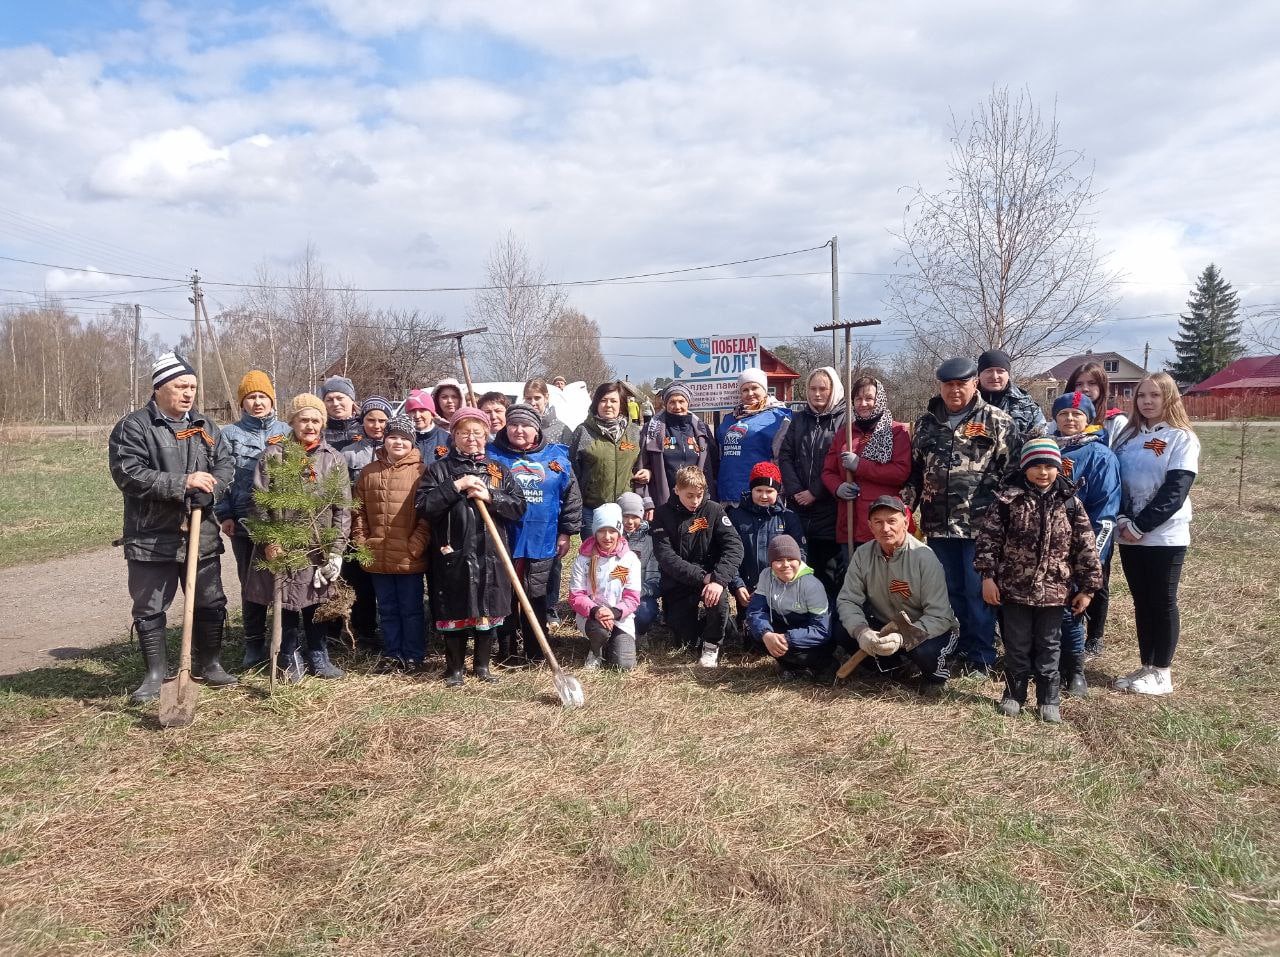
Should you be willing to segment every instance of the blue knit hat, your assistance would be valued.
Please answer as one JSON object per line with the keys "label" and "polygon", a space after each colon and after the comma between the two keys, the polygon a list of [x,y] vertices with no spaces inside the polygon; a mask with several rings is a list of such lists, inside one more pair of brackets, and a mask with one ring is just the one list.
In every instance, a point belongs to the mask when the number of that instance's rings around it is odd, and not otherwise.
{"label": "blue knit hat", "polygon": [[1052,415],[1055,419],[1059,412],[1066,410],[1074,410],[1084,413],[1089,422],[1095,418],[1096,409],[1091,399],[1084,393],[1077,391],[1060,395],[1054,402],[1052,408]]}
{"label": "blue knit hat", "polygon": [[622,533],[623,527],[623,514],[620,506],[615,503],[605,503],[595,509],[592,516],[592,535],[604,528],[610,528]]}

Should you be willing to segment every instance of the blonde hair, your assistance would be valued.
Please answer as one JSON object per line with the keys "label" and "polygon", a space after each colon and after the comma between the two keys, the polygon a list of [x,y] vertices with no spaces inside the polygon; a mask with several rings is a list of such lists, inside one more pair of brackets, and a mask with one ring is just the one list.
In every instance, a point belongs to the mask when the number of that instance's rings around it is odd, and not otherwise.
{"label": "blonde hair", "polygon": [[696,488],[705,492],[707,486],[707,480],[705,474],[701,468],[695,465],[686,465],[677,470],[676,477],[676,488]]}
{"label": "blonde hair", "polygon": [[[1186,411],[1177,384],[1167,372],[1155,372],[1145,376],[1134,389],[1134,395],[1130,411],[1130,421],[1117,440],[1117,446],[1136,434],[1143,425],[1149,427],[1160,421],[1166,422],[1171,426],[1195,434]],[[1138,411],[1137,396],[1143,385],[1149,381],[1160,390],[1162,403],[1159,417],[1153,421],[1147,419]]]}

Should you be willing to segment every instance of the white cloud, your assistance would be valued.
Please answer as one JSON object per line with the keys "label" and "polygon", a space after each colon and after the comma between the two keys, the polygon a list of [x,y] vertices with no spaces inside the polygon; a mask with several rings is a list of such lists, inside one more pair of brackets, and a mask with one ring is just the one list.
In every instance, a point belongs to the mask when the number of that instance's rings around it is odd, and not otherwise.
{"label": "white cloud", "polygon": [[126,278],[110,275],[101,271],[91,265],[78,270],[51,269],[45,273],[44,288],[51,292],[71,292],[85,290],[101,291],[128,290],[134,287],[132,281]]}
{"label": "white cloud", "polygon": [[132,141],[121,150],[102,159],[88,177],[88,186],[97,195],[114,198],[143,197],[172,201],[183,199],[194,192],[205,193],[217,183],[230,168],[231,152],[227,147],[216,147],[204,133],[193,127],[188,126],[147,135]]}

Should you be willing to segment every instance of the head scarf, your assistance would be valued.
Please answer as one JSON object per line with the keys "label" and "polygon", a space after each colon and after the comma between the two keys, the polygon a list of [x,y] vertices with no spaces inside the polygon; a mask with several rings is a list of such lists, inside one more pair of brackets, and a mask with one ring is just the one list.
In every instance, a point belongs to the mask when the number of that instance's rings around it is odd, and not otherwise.
{"label": "head scarf", "polygon": [[887,463],[892,459],[893,451],[892,417],[889,413],[885,388],[882,382],[877,379],[875,383],[876,393],[875,405],[870,415],[864,417],[855,413],[855,425],[864,432],[871,431],[860,454],[861,458],[880,463]]}
{"label": "head scarf", "polygon": [[808,386],[814,376],[821,373],[827,376],[831,384],[831,390],[828,403],[824,409],[817,409],[809,402],[809,408],[816,414],[824,414],[834,412],[845,397],[844,386],[834,367],[825,366],[812,370],[806,379],[806,402],[808,402],[807,396]]}

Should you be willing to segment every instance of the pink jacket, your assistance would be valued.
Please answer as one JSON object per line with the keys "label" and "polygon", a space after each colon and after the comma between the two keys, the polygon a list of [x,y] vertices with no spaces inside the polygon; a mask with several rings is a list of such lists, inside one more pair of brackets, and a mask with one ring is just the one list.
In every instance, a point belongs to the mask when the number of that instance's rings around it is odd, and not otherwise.
{"label": "pink jacket", "polygon": [[570,585],[570,603],[577,617],[580,630],[596,608],[603,605],[616,609],[621,613],[617,625],[625,631],[634,634],[634,613],[640,602],[642,590],[642,568],[639,559],[631,550],[625,538],[621,537],[613,554],[607,555],[601,553],[593,536],[582,544],[572,569]]}

